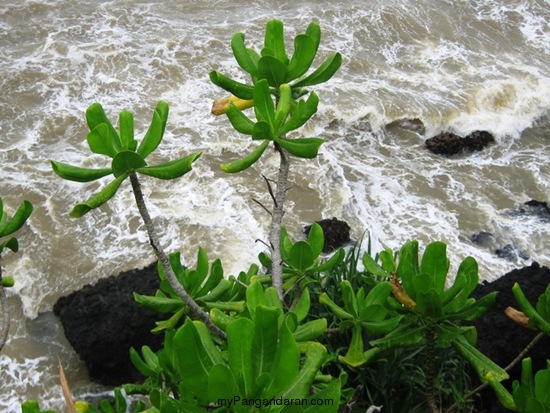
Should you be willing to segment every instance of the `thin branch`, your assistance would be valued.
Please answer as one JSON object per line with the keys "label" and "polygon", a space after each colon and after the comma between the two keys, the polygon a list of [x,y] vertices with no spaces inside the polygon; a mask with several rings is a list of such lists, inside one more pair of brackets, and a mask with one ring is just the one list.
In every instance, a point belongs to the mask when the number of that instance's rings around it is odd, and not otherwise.
{"label": "thin branch", "polygon": [[253,198],[252,197],[252,201],[256,203],[262,208],[271,216],[272,216],[272,212],[259,201]]}
{"label": "thin branch", "polygon": [[271,182],[275,182],[274,181],[269,179],[264,175],[262,173],[262,176],[264,179],[265,180],[268,191],[271,197],[275,207],[276,208],[278,207],[276,198],[274,194],[272,189]]}
{"label": "thin branch", "polygon": [[7,299],[6,294],[4,288],[2,284],[2,269],[0,265],[0,309],[2,313],[2,326],[0,332],[0,352],[7,341],[10,325],[10,321],[7,303]]}
{"label": "thin branch", "polygon": [[[504,369],[507,373],[508,372],[525,357],[530,350],[547,334],[540,331],[527,345]],[[464,400],[468,400],[476,394],[483,390],[491,384],[487,383],[483,383],[476,388],[472,390],[464,396]],[[452,413],[456,412],[458,408],[458,404],[455,403],[447,409],[446,413]]]}
{"label": "thin branch", "polygon": [[226,336],[225,332],[213,324],[209,316],[193,299],[185,290],[182,285],[178,282],[177,278],[171,267],[169,258],[162,248],[153,223],[145,203],[139,180],[134,172],[130,178],[137,206],[145,224],[151,245],[165,273],[170,285],[177,294],[190,309],[191,313],[205,323],[208,328],[218,337],[225,340]]}

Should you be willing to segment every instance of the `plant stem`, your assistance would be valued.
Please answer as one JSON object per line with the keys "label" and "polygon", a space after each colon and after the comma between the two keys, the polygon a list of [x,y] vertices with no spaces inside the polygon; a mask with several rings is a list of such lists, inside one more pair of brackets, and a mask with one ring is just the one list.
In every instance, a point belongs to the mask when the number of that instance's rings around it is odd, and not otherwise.
{"label": "plant stem", "polygon": [[283,300],[283,265],[280,247],[281,226],[284,213],[284,203],[287,187],[288,174],[290,166],[289,159],[283,148],[282,148],[275,142],[275,147],[279,154],[280,158],[280,163],[276,189],[274,197],[274,207],[272,213],[272,218],[269,239],[272,251],[272,285],[276,290],[281,301]]}
{"label": "plant stem", "polygon": [[0,332],[0,352],[7,341],[10,325],[10,320],[7,305],[7,301],[6,294],[4,288],[2,284],[2,269],[0,265],[0,310],[2,313],[2,326]]}
{"label": "plant stem", "polygon": [[435,344],[435,330],[433,326],[428,326],[425,336],[426,342],[426,350],[427,354],[426,367],[426,397],[427,403],[429,408],[432,413],[440,413],[436,403],[435,398],[435,378],[436,374],[435,369],[435,361],[436,357]]}
{"label": "plant stem", "polygon": [[130,178],[137,206],[146,227],[151,245],[157,258],[161,264],[170,285],[177,294],[189,308],[191,313],[205,323],[212,333],[220,338],[225,340],[226,336],[225,332],[213,324],[209,316],[192,298],[178,281],[176,276],[172,269],[169,258],[161,246],[155,227],[149,214],[137,175],[133,173]]}
{"label": "plant stem", "polygon": [[[539,332],[527,345],[504,369],[507,373],[509,371],[524,358],[527,354],[547,333]],[[484,389],[490,385],[489,383],[483,383],[465,395],[463,399],[467,400]],[[458,406],[456,403],[449,407],[446,413],[453,413],[458,410]]]}

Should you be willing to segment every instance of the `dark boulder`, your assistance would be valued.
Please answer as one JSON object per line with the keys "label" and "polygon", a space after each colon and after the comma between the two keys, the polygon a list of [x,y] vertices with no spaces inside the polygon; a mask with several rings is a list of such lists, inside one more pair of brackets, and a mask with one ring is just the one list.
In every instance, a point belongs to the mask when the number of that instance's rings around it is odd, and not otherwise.
{"label": "dark boulder", "polygon": [[[493,282],[480,285],[471,296],[479,298],[493,291],[499,291],[495,305],[474,323],[478,333],[477,348],[502,367],[507,367],[537,334],[537,333],[520,326],[507,318],[504,313],[504,309],[509,306],[519,309],[512,292],[513,283],[519,283],[523,291],[532,304],[536,304],[539,296],[544,293],[550,281],[550,269],[533,262],[532,266],[514,270]],[[533,361],[533,371],[546,368],[546,360],[550,358],[550,337],[546,336],[531,349],[526,357],[531,357]],[[478,401],[482,412],[500,413],[508,412],[499,403],[491,388],[487,388],[481,395]],[[520,378],[521,365],[519,364],[509,372],[511,378],[502,384],[511,392],[512,381]],[[474,383],[478,378],[472,373]]]}
{"label": "dark boulder", "polygon": [[54,307],[54,313],[60,318],[66,337],[85,364],[92,380],[109,386],[117,386],[124,383],[139,382],[144,379],[133,366],[129,358],[129,348],[133,347],[140,351],[142,345],[147,345],[156,350],[160,348],[163,336],[153,335],[149,332],[155,327],[155,321],[162,319],[161,315],[141,307],[133,300],[133,291],[145,295],[154,295],[160,284],[155,263],[141,270],[134,270],[122,273],[117,276],[100,280],[97,284],[85,286],[80,290],[58,300]]}
{"label": "dark boulder", "polygon": [[[334,217],[331,219],[325,219],[315,222],[320,225],[324,232],[325,242],[323,252],[327,253],[337,249],[342,246],[350,242],[350,226],[344,221],[339,220]],[[305,227],[304,231],[307,237],[311,228],[311,225]]]}
{"label": "dark boulder", "polygon": [[428,150],[435,154],[449,156],[465,152],[480,151],[490,144],[494,142],[494,137],[489,132],[483,131],[476,131],[464,137],[448,132],[442,133],[426,140],[425,144]]}

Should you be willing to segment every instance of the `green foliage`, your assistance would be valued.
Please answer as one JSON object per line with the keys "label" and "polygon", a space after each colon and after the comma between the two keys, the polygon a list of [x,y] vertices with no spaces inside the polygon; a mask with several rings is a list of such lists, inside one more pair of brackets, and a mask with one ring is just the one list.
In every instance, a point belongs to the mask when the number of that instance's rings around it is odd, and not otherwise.
{"label": "green foliage", "polygon": [[[170,255],[170,264],[179,282],[196,302],[207,311],[214,308],[226,311],[240,312],[244,310],[244,285],[225,279],[221,261],[217,258],[210,265],[206,251],[202,248],[198,249],[196,269],[183,268],[179,252]],[[160,281],[160,288],[153,297],[134,294],[135,300],[141,305],[154,311],[162,313],[173,313],[169,319],[155,323],[157,327],[151,332],[156,333],[176,327],[183,316],[189,314],[189,309],[167,280],[162,266],[158,264],[158,270]],[[251,276],[257,271],[257,267],[252,267],[249,273],[240,274],[241,282],[249,281]]]}
{"label": "green foliage", "polygon": [[520,286],[516,283],[513,287],[512,290],[520,309],[528,319],[528,327],[550,335],[550,284],[546,289],[545,293],[540,295],[537,302],[536,307],[533,307],[524,294]]}
{"label": "green foliage", "polygon": [[[29,201],[23,201],[12,218],[8,221],[7,213],[4,211],[2,198],[0,198],[0,238],[7,237],[20,229],[32,213],[33,207]],[[18,240],[14,237],[7,238],[7,240],[0,242],[0,255],[6,247],[13,252],[17,252],[19,247]]]}
{"label": "green foliage", "polygon": [[[156,354],[144,346],[141,357],[132,349],[131,358],[138,370],[149,378],[143,386],[125,386],[126,392],[151,392],[151,402],[162,412],[185,411],[209,411],[208,406],[224,400],[228,403],[238,400],[305,399],[315,397],[332,398],[333,406],[324,406],[326,412],[337,412],[340,395],[340,379],[329,380],[328,384],[315,384],[318,373],[325,359],[326,347],[312,340],[324,332],[326,325],[312,322],[299,326],[299,317],[304,318],[308,310],[307,299],[298,305],[297,312],[284,312],[275,290],[271,287],[264,289],[260,282],[254,280],[246,290],[246,310],[235,317],[226,326],[227,342],[221,346],[216,342],[202,322],[187,319],[181,327],[166,332],[164,348]],[[284,411],[285,405],[263,405],[259,407],[237,401],[231,408],[234,412],[273,412]],[[171,389],[172,396],[156,392],[160,388]],[[316,391],[311,394],[314,384]]]}
{"label": "green foliage", "polygon": [[232,51],[239,66],[251,76],[252,84],[248,85],[233,80],[215,71],[211,72],[210,78],[213,83],[241,99],[253,100],[255,122],[246,115],[231,101],[224,110],[232,126],[239,132],[251,136],[253,140],[262,140],[261,144],[249,154],[235,161],[221,165],[222,170],[231,173],[239,172],[249,167],[257,161],[271,142],[297,157],[304,158],[316,158],[320,146],[324,143],[323,139],[315,138],[287,139],[286,134],[301,127],[316,113],[319,99],[313,91],[307,99],[298,99],[309,92],[302,88],[325,82],[330,79],[341,65],[341,56],[338,52],[331,56],[313,72],[307,75],[319,47],[321,32],[318,23],[311,23],[304,34],[297,35],[294,40],[294,53],[290,60],[286,54],[283,23],[277,20],[270,20],[267,24],[265,33],[264,46],[259,53],[245,46],[245,36],[241,33],[236,33],[231,40]]}
{"label": "green foliage", "polygon": [[198,152],[179,159],[151,166],[147,164],[146,159],[159,145],[164,135],[169,109],[167,102],[160,101],[157,105],[150,125],[139,146],[134,137],[134,130],[133,113],[126,111],[121,112],[119,118],[119,132],[115,129],[99,103],[92,104],[85,113],[90,132],[87,137],[88,146],[93,153],[105,155],[111,158],[111,167],[96,169],[79,167],[53,161],[51,163],[54,172],[62,178],[78,182],[90,182],[112,174],[115,178],[98,193],[86,201],[75,206],[69,215],[77,218],[102,205],[113,197],[124,180],[134,173],[138,173],[165,180],[174,179],[182,176],[191,170],[192,164],[201,154]]}

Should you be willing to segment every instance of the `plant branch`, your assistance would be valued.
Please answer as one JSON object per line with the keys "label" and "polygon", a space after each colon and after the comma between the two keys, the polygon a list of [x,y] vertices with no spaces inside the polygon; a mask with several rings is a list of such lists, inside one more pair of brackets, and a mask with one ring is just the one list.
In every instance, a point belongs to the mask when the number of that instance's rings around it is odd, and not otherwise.
{"label": "plant branch", "polygon": [[[547,333],[539,332],[527,345],[504,369],[507,373],[509,371],[524,358],[527,354]],[[483,383],[468,393],[464,396],[464,400],[468,400],[476,394],[483,390],[491,384],[488,383]],[[446,413],[455,413],[458,409],[458,405],[456,403],[449,407]]]}
{"label": "plant branch", "polygon": [[272,283],[278,294],[281,301],[283,300],[283,265],[280,247],[281,226],[284,213],[284,203],[287,185],[288,175],[290,167],[289,159],[284,149],[275,142],[275,147],[279,154],[280,158],[280,163],[278,176],[275,195],[273,200],[274,202],[269,240],[271,245],[273,266],[272,271]]}
{"label": "plant branch", "polygon": [[146,227],[151,245],[157,258],[161,264],[170,285],[177,294],[189,308],[192,314],[204,322],[211,332],[220,338],[225,340],[226,336],[225,332],[213,324],[209,316],[193,299],[185,290],[181,284],[179,283],[170,263],[170,259],[161,246],[155,227],[149,214],[137,175],[133,173],[130,178],[137,206]]}
{"label": "plant branch", "polygon": [[426,397],[427,403],[431,413],[439,413],[440,410],[438,408],[435,399],[435,360],[436,356],[435,345],[435,330],[433,325],[429,325],[425,334],[427,358],[426,363]]}

